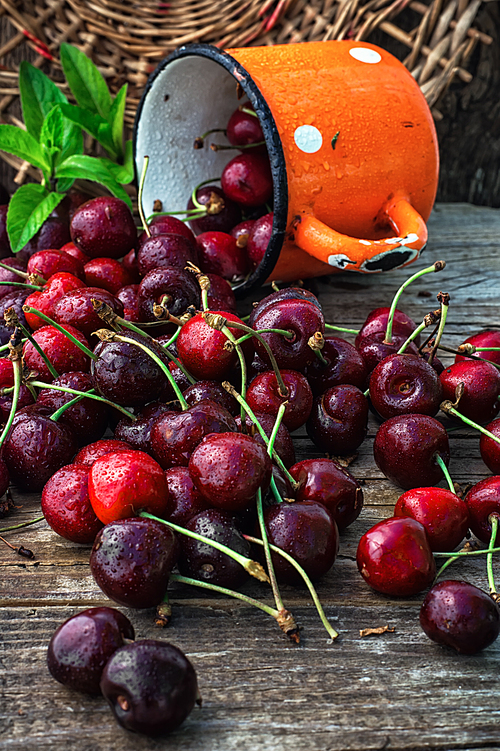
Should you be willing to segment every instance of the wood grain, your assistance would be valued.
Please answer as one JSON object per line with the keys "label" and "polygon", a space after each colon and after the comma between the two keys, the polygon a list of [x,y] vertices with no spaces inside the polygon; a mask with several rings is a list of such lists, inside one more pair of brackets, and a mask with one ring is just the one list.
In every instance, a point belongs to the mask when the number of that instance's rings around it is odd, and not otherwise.
{"label": "wood grain", "polygon": [[[166,739],[154,740],[125,732],[116,725],[103,699],[85,697],[60,686],[48,674],[44,658],[51,634],[64,619],[87,606],[110,603],[94,583],[88,566],[89,546],[77,546],[59,538],[42,521],[22,533],[5,533],[6,539],[34,550],[35,561],[21,559],[3,545],[0,549],[0,750],[71,749],[75,751],[166,749],[170,751],[268,751],[288,747],[298,751],[365,751],[373,749],[500,749],[500,708],[497,689],[500,664],[500,642],[474,657],[461,657],[430,642],[419,627],[418,616],[422,595],[404,599],[386,598],[368,589],[357,572],[355,557],[359,536],[380,519],[390,516],[400,491],[384,478],[373,462],[372,443],[378,424],[372,419],[369,434],[350,470],[364,483],[365,506],[358,520],[342,535],[340,553],[332,570],[317,586],[327,614],[341,636],[331,644],[306,591],[283,586],[283,597],[302,628],[300,646],[290,644],[270,617],[241,603],[178,585],[172,586],[173,618],[168,630],[155,628],[151,611],[124,611],[132,620],[138,638],[162,638],[173,642],[188,654],[198,673],[204,707],[195,709],[182,727]],[[500,211],[455,204],[437,206],[429,223],[430,242],[424,258],[412,268],[374,277],[348,274],[315,280],[314,285],[330,322],[357,328],[372,308],[388,304],[397,286],[413,271],[442,257],[448,263],[443,273],[424,276],[405,293],[401,306],[417,320],[436,305],[436,295],[441,289],[451,294],[446,340],[455,345],[480,328],[499,324]],[[462,484],[473,483],[490,474],[480,458],[477,435],[463,426],[450,433],[452,456],[450,468],[453,479]],[[39,496],[13,490],[17,510],[0,524],[1,528],[40,514]],[[486,589],[485,561],[478,558],[449,568],[450,578],[463,578]],[[298,458],[318,455],[303,429],[294,434]],[[245,592],[271,602],[268,587],[249,580]],[[395,632],[361,638],[360,629],[389,625]]]}

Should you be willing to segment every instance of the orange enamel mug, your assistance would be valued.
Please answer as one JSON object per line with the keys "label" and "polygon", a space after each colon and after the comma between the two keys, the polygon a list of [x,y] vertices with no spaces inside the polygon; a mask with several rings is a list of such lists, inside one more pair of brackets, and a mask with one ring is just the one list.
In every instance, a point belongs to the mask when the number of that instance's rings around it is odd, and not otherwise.
{"label": "orange enamel mug", "polygon": [[194,138],[212,128],[224,129],[233,110],[247,97],[259,117],[265,137],[273,178],[273,231],[264,259],[254,273],[234,291],[241,294],[269,280],[288,281],[347,270],[375,273],[407,265],[416,259],[427,243],[427,223],[436,195],[439,165],[437,139],[432,117],[419,87],[402,63],[383,49],[364,42],[330,41],[225,50],[203,44],[187,45],[176,50],[158,66],[149,79],[139,105],[134,128],[134,156],[137,174],[141,173],[145,155],[151,157],[142,195],[146,215],[152,213],[154,200],[160,199],[165,211],[183,210],[196,184],[218,177],[234,152],[193,149]]}

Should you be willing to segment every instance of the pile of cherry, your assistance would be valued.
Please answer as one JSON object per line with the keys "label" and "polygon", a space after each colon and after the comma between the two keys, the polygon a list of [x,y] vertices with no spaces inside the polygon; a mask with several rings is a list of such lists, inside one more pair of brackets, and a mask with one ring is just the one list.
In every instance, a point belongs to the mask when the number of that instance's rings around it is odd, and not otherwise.
{"label": "pile of cherry", "polygon": [[[488,568],[489,594],[463,581],[443,581],[433,586],[436,554],[450,560],[479,551],[457,551],[470,530],[489,547],[482,551],[491,563],[500,511],[500,476],[488,477],[460,498],[447,471],[450,453],[447,431],[435,415],[441,410],[479,425],[481,454],[491,472],[500,472],[500,371],[500,331],[471,336],[452,365],[444,369],[436,356],[448,310],[447,295],[439,294],[440,308],[428,314],[419,326],[396,307],[403,286],[390,307],[371,312],[352,345],[332,332],[315,295],[297,286],[274,291],[254,306],[248,322],[238,317],[230,283],[207,267],[197,238],[183,222],[170,216],[156,216],[140,236],[127,206],[116,198],[100,197],[84,202],[75,192],[67,203],[70,239],[58,249],[39,249],[40,235],[25,252],[29,259],[3,257],[0,268],[2,343],[10,355],[0,359],[2,431],[0,470],[4,493],[11,481],[23,490],[42,492],[42,512],[54,532],[76,543],[93,544],[89,567],[105,595],[127,608],[157,608],[159,621],[169,621],[168,586],[173,580],[233,595],[271,615],[290,638],[299,641],[299,628],[282,601],[278,583],[307,583],[329,636],[338,636],[325,617],[312,583],[330,570],[338,553],[339,533],[358,518],[364,501],[360,483],[334,458],[354,455],[366,436],[369,408],[381,422],[373,448],[379,470],[403,489],[392,518],[378,523],[361,538],[356,559],[362,576],[374,590],[393,596],[411,596],[431,587],[421,609],[421,625],[430,638],[468,654],[490,645],[500,631],[500,613],[490,564]],[[195,673],[185,656],[166,642],[134,639],[132,625],[113,608],[94,608],[74,616],[56,631],[49,647],[49,668],[54,677],[72,688],[106,695],[119,722],[129,729],[156,734],[171,730],[184,720],[198,698]],[[303,426],[323,457],[296,462],[291,432]],[[240,591],[250,575],[271,584],[275,608]],[[445,264],[438,262],[414,277],[439,270]],[[450,490],[433,487],[446,478]],[[60,225],[60,216],[47,221]]]}

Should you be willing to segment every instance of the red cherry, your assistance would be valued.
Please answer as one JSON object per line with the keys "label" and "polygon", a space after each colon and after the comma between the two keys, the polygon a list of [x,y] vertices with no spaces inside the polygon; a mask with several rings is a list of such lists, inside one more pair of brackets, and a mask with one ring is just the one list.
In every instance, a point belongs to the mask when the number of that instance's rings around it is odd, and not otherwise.
{"label": "red cherry", "polygon": [[199,261],[201,269],[206,273],[216,274],[231,282],[236,282],[245,277],[248,271],[248,265],[247,256],[244,250],[238,246],[236,239],[231,235],[224,232],[211,231],[202,233],[196,238],[199,254]]}
{"label": "red cherry", "polygon": [[[90,359],[81,349],[55,327],[48,325],[38,329],[32,336],[44,352],[59,375],[71,371],[80,371],[87,372],[90,368]],[[53,377],[43,359],[29,340],[24,346],[23,353],[25,363],[29,369],[36,371],[42,380],[52,381]],[[88,348],[88,340],[79,330],[67,324],[64,329]]]}
{"label": "red cherry", "polygon": [[92,464],[89,476],[89,493],[92,506],[97,516],[104,524],[134,516],[144,510],[156,516],[163,516],[168,507],[168,490],[163,471],[156,461],[145,452],[131,450],[105,454]]}
{"label": "red cherry", "polygon": [[269,201],[272,197],[273,183],[269,161],[267,155],[246,152],[235,157],[225,166],[221,178],[221,187],[227,197],[245,208],[257,207]]}
{"label": "red cherry", "polygon": [[27,266],[27,273],[32,274],[37,274],[47,280],[56,273],[61,272],[66,272],[83,280],[84,279],[83,266],[81,262],[62,250],[54,249],[47,249],[36,252],[29,258]]}
{"label": "red cherry", "polygon": [[456,363],[447,368],[441,373],[440,377],[443,388],[443,396],[445,400],[455,401],[455,391],[461,382],[465,386],[457,408],[463,415],[479,423],[485,423],[490,421],[496,416],[500,409],[500,373],[494,365],[482,360],[466,360]]}
{"label": "red cherry", "polygon": [[90,259],[84,266],[85,279],[87,286],[96,287],[105,289],[114,295],[124,286],[133,282],[133,278],[121,263],[115,259],[103,257]]}
{"label": "red cherry", "polygon": [[496,475],[484,479],[474,485],[466,495],[464,499],[469,511],[470,523],[470,528],[473,533],[480,540],[485,543],[489,543],[491,536],[491,522],[489,518],[492,513],[500,517],[500,476]]}
{"label": "red cherry", "polygon": [[363,507],[363,493],[360,485],[351,474],[334,461],[329,459],[318,458],[302,460],[290,468],[290,473],[299,486],[295,492],[296,501],[310,500],[321,503],[329,510],[340,531],[344,529],[357,519]]}
{"label": "red cherry", "polygon": [[283,417],[283,423],[291,432],[304,425],[310,415],[313,403],[313,398],[311,390],[306,378],[298,371],[282,369],[280,373],[284,384],[289,394],[285,396],[279,392],[279,385],[274,371],[266,371],[255,376],[247,390],[246,399],[253,412],[260,412],[276,416],[280,407],[283,402],[288,401]]}
{"label": "red cherry", "polygon": [[368,417],[368,402],[363,393],[355,386],[348,384],[340,384],[326,390],[324,394],[315,398],[306,426],[307,432],[310,438],[321,451],[330,453],[337,456],[346,456],[355,452],[366,437]]}
{"label": "red cherry", "polygon": [[452,551],[462,542],[469,528],[469,514],[466,502],[449,490],[435,487],[422,487],[408,490],[399,497],[394,510],[394,516],[401,517],[410,517],[418,521],[425,527],[432,551]]}
{"label": "red cherry", "polygon": [[[496,330],[487,330],[475,334],[469,337],[465,340],[464,344],[469,343],[476,347],[492,347],[496,348],[500,347],[500,331]],[[474,357],[479,357],[496,363],[500,365],[500,351],[492,350],[487,350],[474,353]],[[455,362],[459,362],[469,358],[465,355],[456,355]]]}
{"label": "red cherry", "polygon": [[362,536],[358,545],[356,558],[358,569],[365,580],[373,589],[383,594],[402,597],[416,594],[431,585],[436,573],[436,567],[425,529],[419,522],[408,517],[392,517],[376,524]]}
{"label": "red cherry", "polygon": [[61,468],[48,480],[43,489],[41,500],[41,509],[49,526],[60,536],[73,542],[86,544],[93,543],[98,532],[103,526],[102,522],[98,519],[90,502],[88,490],[88,482],[89,468],[83,465],[72,464]]}
{"label": "red cherry", "polygon": [[500,419],[497,419],[485,426],[487,430],[499,439],[499,442],[481,432],[479,444],[481,456],[487,467],[495,474],[500,473]]}
{"label": "red cherry", "polygon": [[[237,147],[255,144],[264,141],[264,136],[259,119],[256,115],[249,114],[242,109],[253,110],[253,106],[249,103],[245,103],[242,107],[235,110],[229,119],[226,128],[226,132],[227,138],[230,144]],[[264,143],[262,148],[266,149]]]}
{"label": "red cherry", "polygon": [[85,466],[90,468],[97,459],[106,454],[118,451],[129,451],[132,447],[126,442],[114,439],[100,439],[81,448],[74,458],[73,463]]}
{"label": "red cherry", "polygon": [[249,234],[246,246],[246,252],[251,268],[255,269],[259,266],[265,255],[272,235],[274,214],[271,212],[255,220]]}
{"label": "red cherry", "polygon": [[[390,307],[381,307],[371,311],[367,317],[356,337],[355,344],[356,348],[359,348],[360,342],[366,337],[382,331],[385,337]],[[404,341],[410,336],[417,327],[415,322],[401,310],[396,309],[394,315],[392,332],[402,336]],[[416,345],[420,344],[420,336],[415,341]]]}
{"label": "red cherry", "polygon": [[[34,292],[26,298],[25,305],[32,307],[53,319],[55,307],[60,298],[68,292],[74,290],[84,288],[85,284],[82,280],[67,272],[58,272],[49,278],[43,290]],[[34,313],[25,313],[27,322],[33,331],[41,327],[47,325],[45,321]]]}
{"label": "red cherry", "polygon": [[322,357],[326,364],[317,357],[304,368],[304,374],[308,380],[314,395],[319,396],[332,387],[341,384],[351,384],[362,390],[367,387],[365,386],[367,371],[363,359],[354,346],[345,340],[336,336],[326,335],[324,339],[324,346],[321,351]]}
{"label": "red cherry", "polygon": [[253,502],[258,489],[266,490],[271,480],[271,461],[264,447],[249,436],[231,432],[213,434],[205,437],[192,453],[188,467],[193,482],[202,495],[213,507],[228,511],[238,511],[246,509]]}
{"label": "red cherry", "polygon": [[101,257],[120,258],[127,254],[137,241],[137,230],[130,210],[125,202],[112,196],[100,196],[86,202],[77,209],[72,218],[70,226],[71,239],[75,244],[79,248],[91,258]]}

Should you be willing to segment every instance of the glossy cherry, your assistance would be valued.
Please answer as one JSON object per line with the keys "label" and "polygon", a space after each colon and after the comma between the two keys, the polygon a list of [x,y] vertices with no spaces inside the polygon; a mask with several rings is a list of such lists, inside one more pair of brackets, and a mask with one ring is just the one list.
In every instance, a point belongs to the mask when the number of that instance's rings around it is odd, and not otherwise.
{"label": "glossy cherry", "polygon": [[243,207],[247,208],[256,207],[269,201],[272,197],[273,183],[269,161],[267,155],[245,152],[233,158],[224,168],[221,178],[221,186],[226,196]]}
{"label": "glossy cherry", "polygon": [[[500,330],[486,330],[477,333],[469,337],[465,340],[464,344],[470,344],[476,347],[489,347],[496,348],[500,347]],[[486,349],[485,351],[475,352],[473,357],[477,357],[500,364],[500,352],[495,349],[490,350]],[[469,358],[465,355],[456,355],[455,362],[459,362]]]}
{"label": "glossy cherry", "polygon": [[356,557],[358,569],[365,580],[373,589],[383,594],[402,597],[414,595],[430,586],[436,574],[436,567],[425,529],[421,523],[408,517],[393,517],[379,522],[365,533],[359,541]]}
{"label": "glossy cherry", "polygon": [[287,391],[286,395],[280,393],[278,382],[274,371],[266,371],[255,376],[247,389],[246,400],[253,411],[265,413],[275,417],[282,403],[287,402],[283,418],[283,424],[292,432],[305,424],[310,415],[313,403],[313,396],[306,377],[297,371],[284,369],[279,372]]}
{"label": "glossy cherry", "polygon": [[500,516],[500,475],[495,475],[486,478],[478,482],[469,490],[464,499],[469,511],[470,523],[470,529],[482,542],[487,543],[490,541],[492,529],[489,517],[493,514]]}
{"label": "glossy cherry", "polygon": [[128,730],[151,736],[157,736],[171,732],[181,725],[199,699],[196,674],[192,665],[181,650],[167,642],[155,640],[141,640],[117,650],[108,662],[103,672],[100,686],[103,694],[107,700],[118,723]]}
{"label": "glossy cherry", "polygon": [[314,396],[319,396],[332,387],[341,384],[350,384],[356,386],[360,389],[364,389],[367,376],[367,371],[363,359],[354,346],[342,338],[326,334],[324,338],[324,346],[321,351],[322,359],[316,358],[309,363],[304,370],[304,374],[308,380]]}
{"label": "glossy cherry", "polygon": [[[312,580],[316,580],[328,572],[336,559],[339,543],[337,526],[330,512],[320,503],[310,500],[285,502],[269,506],[265,509],[264,517],[270,543],[284,550],[301,565]],[[291,584],[302,584],[303,580],[294,567],[275,552],[271,554],[278,580]]]}
{"label": "glossy cherry", "polygon": [[154,607],[162,601],[166,592],[170,573],[177,560],[178,554],[178,542],[172,530],[159,522],[145,518],[126,518],[109,523],[99,532],[95,540],[90,557],[90,568],[96,583],[109,598],[124,606],[140,609]]}
{"label": "glossy cherry", "polygon": [[195,485],[204,498],[214,507],[234,512],[248,508],[252,503],[259,488],[266,490],[271,480],[271,461],[265,448],[250,436],[237,433],[218,433],[206,436],[194,450],[188,464],[189,471]]}
{"label": "glossy cherry", "polygon": [[53,678],[67,687],[80,692],[92,694],[101,694],[100,683],[104,667],[114,652],[125,644],[125,640],[133,640],[135,636],[134,629],[128,618],[118,610],[108,607],[93,607],[77,613],[60,625],[52,635],[47,652],[47,666]]}
{"label": "glossy cherry", "polygon": [[427,636],[438,644],[449,647],[462,654],[475,654],[494,642],[500,631],[500,612],[498,606],[488,594],[477,587],[465,581],[448,580],[439,582],[427,593],[420,610],[420,623]]}
{"label": "glossy cherry", "polygon": [[187,467],[172,467],[165,471],[165,477],[167,484],[170,502],[169,505],[169,511],[165,518],[181,526],[185,526],[190,520],[199,513],[208,509],[210,506],[209,502],[202,496],[194,484]]}
{"label": "glossy cherry", "polygon": [[[212,231],[228,232],[241,221],[241,207],[227,195],[221,187],[213,185],[206,185],[197,189],[196,194],[196,199],[197,203],[205,207],[205,213],[197,218],[188,220],[189,225],[196,234]],[[192,211],[195,207],[191,197],[187,204],[187,210]]]}
{"label": "glossy cherry", "polygon": [[371,373],[369,384],[370,401],[383,420],[400,414],[419,413],[434,416],[438,411],[442,400],[443,392],[439,377],[435,369],[419,356],[407,353],[390,355],[379,363]]}
{"label": "glossy cherry", "polygon": [[452,365],[444,370],[440,376],[443,389],[443,398],[454,402],[456,389],[461,382],[465,386],[457,408],[462,414],[478,423],[485,423],[491,421],[498,413],[500,409],[500,372],[494,365],[482,360],[463,360]]}
{"label": "glossy cherry", "polygon": [[301,460],[290,468],[290,473],[298,485],[294,495],[297,501],[309,500],[321,503],[328,509],[337,524],[340,532],[357,519],[363,507],[363,493],[360,484],[348,471],[332,460],[323,458]]}
{"label": "glossy cherry", "polygon": [[119,258],[125,256],[136,243],[137,239],[137,230],[131,213],[127,205],[121,200],[111,196],[100,196],[86,202],[76,210],[72,218],[70,226],[71,238],[75,245],[91,258],[102,257]]}
{"label": "glossy cherry", "polygon": [[98,519],[91,505],[88,490],[88,482],[89,468],[82,465],[70,464],[55,472],[45,485],[42,492],[41,507],[46,520],[50,527],[60,536],[73,542],[86,544],[93,543],[98,532],[103,526],[102,522]]}
{"label": "glossy cherry", "polygon": [[145,240],[140,246],[136,254],[138,270],[141,276],[145,276],[151,270],[159,267],[174,266],[178,268],[185,268],[189,261],[197,266],[199,262],[197,247],[191,240],[180,234],[176,234],[171,233],[156,234]]}
{"label": "glossy cherry", "polygon": [[362,391],[355,386],[348,384],[340,384],[326,390],[324,394],[315,398],[306,426],[307,432],[311,439],[320,450],[338,456],[347,456],[354,453],[365,439],[367,433],[368,411],[368,402]]}
{"label": "glossy cherry", "polygon": [[393,417],[383,423],[379,428],[375,437],[373,448],[376,464],[388,479],[405,489],[438,484],[443,478],[443,473],[435,458],[437,453],[448,466],[450,455],[448,436],[442,424],[434,418],[426,415],[413,414]]}
{"label": "glossy cherry", "polygon": [[465,501],[447,489],[432,487],[422,487],[408,490],[399,497],[394,509],[394,516],[405,516],[410,517],[418,521],[425,527],[432,551],[453,551],[463,540],[469,529],[469,511]]}

